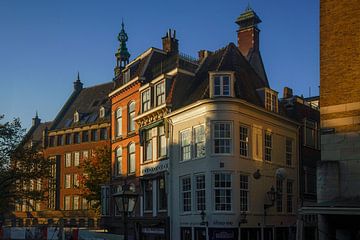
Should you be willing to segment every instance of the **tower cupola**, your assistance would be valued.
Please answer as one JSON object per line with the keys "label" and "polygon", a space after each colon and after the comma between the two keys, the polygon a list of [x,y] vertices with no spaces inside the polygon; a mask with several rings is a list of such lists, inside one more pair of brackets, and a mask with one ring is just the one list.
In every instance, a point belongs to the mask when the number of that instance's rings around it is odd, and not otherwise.
{"label": "tower cupola", "polygon": [[128,40],[128,36],[124,28],[124,23],[123,20],[121,25],[122,27],[120,32],[118,35],[118,40],[120,43],[118,50],[115,55],[117,60],[115,70],[114,68],[115,73],[115,77],[118,77],[120,74],[122,69],[129,63],[130,53],[129,53],[127,48],[126,43]]}

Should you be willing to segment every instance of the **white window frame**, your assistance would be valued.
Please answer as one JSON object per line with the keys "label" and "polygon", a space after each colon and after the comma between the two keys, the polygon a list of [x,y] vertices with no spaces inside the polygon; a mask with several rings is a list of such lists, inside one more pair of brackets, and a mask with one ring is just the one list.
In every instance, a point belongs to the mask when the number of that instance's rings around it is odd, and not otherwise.
{"label": "white window frame", "polygon": [[[180,178],[180,191],[181,197],[180,195],[181,207],[181,212],[184,213],[188,213],[192,211],[192,181],[191,176],[185,176]],[[187,180],[186,185],[184,185],[184,181]],[[185,206],[185,199],[187,203]]]}
{"label": "white window frame", "polygon": [[[146,129],[144,133],[144,146],[143,162],[153,161],[153,144],[154,143],[153,138],[153,129]],[[149,153],[148,151],[149,149]]]}
{"label": "white window frame", "polygon": [[250,194],[249,187],[250,183],[249,179],[250,181],[249,175],[245,174],[240,174],[240,199],[239,197],[240,205],[240,211],[243,212],[249,212]]}
{"label": "white window frame", "polygon": [[136,107],[135,101],[130,101],[127,108],[128,110],[128,132],[134,132],[135,130],[135,120],[134,122]]}
{"label": "white window frame", "polygon": [[[128,174],[135,174],[136,172],[136,146],[134,142],[130,142],[128,145]],[[133,152],[131,149],[133,145]]]}
{"label": "white window frame", "polygon": [[[232,197],[233,193],[232,186],[232,174],[229,172],[217,172],[213,173],[213,193],[214,211],[217,212],[232,212],[233,206],[232,208],[233,201]],[[230,184],[230,186],[222,186],[221,185],[222,180],[225,180],[224,183],[226,185],[228,181],[229,180]],[[224,199],[225,198],[225,202],[221,203],[217,203],[217,199],[217,198]],[[218,209],[218,208],[217,204],[223,204],[225,208],[225,209]],[[219,175],[219,180],[220,186],[217,186],[216,177],[216,175]],[[226,194],[217,196],[217,191],[220,191],[220,193],[225,191],[225,193]],[[226,202],[226,200],[229,196],[230,197],[230,202]],[[229,195],[228,197],[227,191],[230,191],[230,196]],[[227,206],[230,206],[230,209],[226,209],[226,205]],[[223,175],[226,179],[221,179]],[[227,179],[230,175],[230,179],[231,180]]]}
{"label": "white window frame", "polygon": [[[194,144],[193,142],[194,148],[194,157],[195,159],[200,158],[202,158],[206,156],[206,137],[205,128],[205,124],[201,124],[193,127],[193,134]],[[197,130],[201,131],[199,132],[201,133],[197,135]],[[198,138],[198,135],[200,135],[200,138]]]}
{"label": "white window frame", "polygon": [[120,176],[122,173],[122,158],[123,160],[122,153],[122,148],[123,147],[119,146],[115,149],[115,164],[114,171],[115,169],[114,174],[116,176]]}
{"label": "white window frame", "polygon": [[[249,148],[249,144],[250,142],[249,137],[251,133],[250,132],[250,127],[249,127],[245,125],[240,125],[239,130],[239,142],[240,142],[239,146],[240,152],[239,151],[240,156],[245,157],[249,157],[250,150]],[[246,130],[246,134],[244,131],[241,130],[245,129]]]}
{"label": "white window frame", "polygon": [[71,167],[72,165],[72,153],[65,153],[65,159],[64,163],[65,167]]}
{"label": "white window frame", "polygon": [[99,110],[99,116],[100,118],[104,118],[105,116],[105,109],[102,105]]}
{"label": "white window frame", "polygon": [[73,203],[72,206],[73,204],[72,209],[75,210],[79,210],[80,208],[80,202],[79,204],[80,197],[76,195],[74,195],[72,201],[73,199]]}
{"label": "white window frame", "polygon": [[116,125],[115,131],[116,131],[115,133],[116,137],[121,137],[122,135],[122,108],[120,107],[118,108],[117,108],[115,113]]}
{"label": "white window frame", "polygon": [[[213,138],[212,142],[213,148],[213,154],[220,155],[231,155],[233,152],[233,122],[231,121],[216,121],[212,122],[212,129],[213,135],[212,133]],[[216,126],[222,124],[228,124],[230,128],[229,127],[230,136],[220,137],[222,136],[216,136],[218,131],[222,131],[220,130],[216,131]],[[220,144],[216,144],[216,141],[229,141],[229,145],[223,144],[223,146],[220,146]],[[217,147],[215,146],[219,145],[218,149],[223,148],[229,148],[229,152],[222,151],[216,152]],[[218,133],[221,135],[221,132]]]}
{"label": "white window frame", "polygon": [[[165,82],[164,80],[156,84],[154,88],[155,90],[155,102],[156,106],[159,106],[165,103],[166,99],[166,91],[165,86]],[[159,99],[160,96],[161,102],[158,101]],[[161,90],[159,93],[158,90]]]}
{"label": "white window frame", "polygon": [[89,151],[88,150],[84,150],[82,153],[82,157],[83,159],[87,159],[89,156]]}
{"label": "white window frame", "polygon": [[195,177],[195,191],[196,205],[196,210],[200,212],[206,210],[206,175],[203,173],[199,174],[196,174]]}
{"label": "white window frame", "polygon": [[286,156],[285,154],[286,164],[288,166],[292,166],[293,164],[293,159],[292,161],[293,157],[292,158],[293,154],[293,139],[289,138],[286,138],[285,140]]}
{"label": "white window frame", "polygon": [[[151,89],[149,88],[145,90],[141,93],[141,103],[142,111],[143,113],[149,111],[151,108]],[[146,98],[146,99],[144,98],[145,96]]]}
{"label": "white window frame", "polygon": [[272,160],[273,138],[273,133],[271,131],[265,130],[264,139],[264,160],[268,162],[271,162]]}
{"label": "white window frame", "polygon": [[71,187],[71,174],[65,174],[64,177],[64,188],[66,189],[70,189]]}
{"label": "white window frame", "polygon": [[79,179],[79,175],[76,173],[74,173],[73,176],[73,187],[75,188],[80,186],[79,183],[80,185]]}
{"label": "white window frame", "polygon": [[270,111],[278,113],[278,96],[277,92],[274,91],[268,88],[266,88],[265,91],[265,97],[264,95],[265,101],[265,108]]}
{"label": "white window frame", "polygon": [[74,114],[74,123],[80,122],[79,121],[79,114],[76,110]]}
{"label": "white window frame", "polygon": [[72,206],[71,205],[71,197],[70,195],[66,195],[65,197],[64,195],[64,210],[71,210]]}
{"label": "white window frame", "polygon": [[[191,128],[187,129],[186,129],[180,132],[180,151],[181,161],[187,161],[192,159],[192,135]],[[185,137],[187,137],[189,138],[187,142]]]}
{"label": "white window frame", "polygon": [[[157,146],[158,158],[162,158],[167,156],[167,142],[165,126],[163,124],[162,126],[158,126],[157,130],[158,134],[157,139],[158,137]],[[162,140],[164,140],[164,142],[162,145]],[[161,151],[164,150],[164,153]]]}
{"label": "white window frame", "polygon": [[74,152],[74,166],[79,166],[80,164],[80,152]]}

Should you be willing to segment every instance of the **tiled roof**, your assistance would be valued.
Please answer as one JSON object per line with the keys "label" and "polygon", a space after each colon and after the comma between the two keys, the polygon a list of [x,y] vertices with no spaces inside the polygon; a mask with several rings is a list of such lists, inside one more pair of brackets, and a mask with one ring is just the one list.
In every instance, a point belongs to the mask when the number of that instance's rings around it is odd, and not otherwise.
{"label": "tiled roof", "polygon": [[24,138],[24,142],[25,144],[29,144],[31,140],[33,146],[41,146],[43,138],[43,130],[44,132],[45,128],[49,128],[51,126],[52,122],[44,122],[46,123],[42,123],[35,125],[33,125],[26,134]]}
{"label": "tiled roof", "polygon": [[[82,89],[77,95],[78,96],[73,97],[72,102],[65,104],[63,108],[55,119],[53,124],[50,130],[63,129],[77,126],[84,125],[92,124],[98,122],[109,122],[111,113],[111,103],[108,97],[108,93],[109,94],[113,88],[113,82],[106,83]],[[105,117],[100,119],[99,115],[100,107],[105,107]],[[74,123],[74,113],[77,111],[79,114],[79,122]]]}

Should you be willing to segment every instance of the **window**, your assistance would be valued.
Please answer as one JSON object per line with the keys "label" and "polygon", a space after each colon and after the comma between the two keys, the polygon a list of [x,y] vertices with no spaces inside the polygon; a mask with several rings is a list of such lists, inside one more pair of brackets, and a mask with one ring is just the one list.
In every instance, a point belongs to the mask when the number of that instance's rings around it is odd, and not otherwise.
{"label": "window", "polygon": [[128,107],[128,131],[130,132],[135,131],[135,123],[134,119],[135,115],[135,102],[131,102]]}
{"label": "window", "polygon": [[286,165],[291,166],[292,164],[292,139],[286,138]]}
{"label": "window", "polygon": [[53,147],[54,146],[55,138],[54,136],[50,136],[49,139],[49,147]]}
{"label": "window", "polygon": [[71,188],[71,174],[67,174],[65,175],[64,184],[64,188],[68,189]]}
{"label": "window", "polygon": [[162,82],[157,84],[155,88],[156,94],[156,106],[159,106],[165,103],[165,83],[164,81]]}
{"label": "window", "polygon": [[107,128],[101,128],[100,131],[100,140],[105,140],[108,138],[107,134],[108,136],[107,132]]}
{"label": "window", "polygon": [[70,196],[65,196],[64,199],[64,210],[70,210],[71,208],[71,201],[70,203],[71,199]]}
{"label": "window", "polygon": [[144,181],[144,210],[147,211],[152,211],[153,209],[153,190],[152,181],[151,179],[149,180]]}
{"label": "window", "polygon": [[105,116],[105,108],[104,107],[100,107],[99,114],[100,118],[104,118]]}
{"label": "window", "polygon": [[282,212],[283,210],[283,203],[282,199],[283,193],[283,180],[279,178],[277,178],[276,181],[276,206],[277,212]]}
{"label": "window", "polygon": [[62,146],[63,144],[63,135],[58,135],[57,138],[57,146]]}
{"label": "window", "polygon": [[287,183],[287,212],[289,213],[293,212],[293,182],[290,180],[288,180]]}
{"label": "window", "polygon": [[122,108],[118,108],[116,111],[116,122],[115,127],[116,125],[116,131],[115,133],[116,137],[120,137],[122,134]]}
{"label": "window", "polygon": [[304,122],[304,143],[306,146],[318,149],[320,144],[319,143],[320,138],[318,129],[317,128],[317,122],[305,119]]}
{"label": "window", "polygon": [[73,187],[75,188],[79,187],[79,181],[78,174],[75,173],[73,176]]}
{"label": "window", "polygon": [[182,207],[182,211],[185,212],[190,212],[191,210],[191,178],[189,177],[184,177],[183,179],[182,177],[181,191]]}
{"label": "window", "polygon": [[215,75],[213,79],[214,83],[213,84],[213,96],[230,96],[231,93],[230,92],[231,87],[230,84],[230,75]]}
{"label": "window", "polygon": [[106,216],[110,214],[110,187],[108,186],[101,186],[101,215]]}
{"label": "window", "polygon": [[128,147],[128,173],[130,174],[134,174],[135,172],[135,143],[130,143]]}
{"label": "window", "polygon": [[120,146],[116,149],[115,156],[115,160],[116,158],[115,165],[115,175],[121,175],[122,171],[122,147]]}
{"label": "window", "polygon": [[73,140],[74,144],[79,144],[80,142],[80,133],[79,132],[75,132],[73,135]]}
{"label": "window", "polygon": [[69,133],[65,135],[65,144],[67,145],[71,144],[71,134]]}
{"label": "window", "polygon": [[240,126],[240,155],[244,157],[248,157],[249,151],[249,128],[244,126]]}
{"label": "window", "polygon": [[72,156],[71,153],[66,153],[65,156],[65,167],[70,167],[71,165],[72,160],[71,157]]}
{"label": "window", "polygon": [[205,156],[205,126],[203,125],[199,125],[201,126],[194,127],[194,150],[195,158],[200,158]]}
{"label": "window", "polygon": [[217,122],[215,123],[214,124],[214,153],[219,154],[230,154],[232,149],[232,136],[231,132],[232,130],[231,123],[229,122]]}
{"label": "window", "polygon": [[231,211],[232,207],[232,197],[231,174],[229,173],[218,173],[214,174],[214,191],[215,207],[215,211]]}
{"label": "window", "polygon": [[246,175],[240,175],[240,211],[249,211],[249,177]]}
{"label": "window", "polygon": [[98,140],[97,133],[97,129],[92,129],[91,132],[91,141],[97,141]]}
{"label": "window", "polygon": [[181,139],[181,160],[183,161],[190,160],[191,158],[191,130],[185,130],[180,133]]}
{"label": "window", "polygon": [[76,111],[74,114],[74,123],[80,122],[79,121],[79,113]]}
{"label": "window", "polygon": [[265,160],[267,161],[271,161],[272,159],[272,136],[271,132],[267,131],[265,133]]}
{"label": "window", "polygon": [[165,185],[165,181],[164,177],[162,177],[158,179],[158,206],[159,210],[166,210],[167,208],[167,197]]}
{"label": "window", "polygon": [[86,150],[82,152],[82,157],[83,159],[87,159],[89,154],[89,151]]}
{"label": "window", "polygon": [[73,210],[78,210],[79,208],[79,196],[73,196]]}
{"label": "window", "polygon": [[82,199],[82,209],[86,210],[87,208],[88,210],[88,202],[86,198],[84,196]]}
{"label": "window", "polygon": [[272,90],[267,89],[265,92],[265,108],[273,112],[278,112],[278,108],[277,93],[272,91]]}
{"label": "window", "polygon": [[196,176],[196,203],[197,211],[201,211],[206,210],[206,204],[205,187],[205,175],[203,174]]}
{"label": "window", "polygon": [[80,164],[80,152],[75,152],[74,155],[74,166],[79,166]]}
{"label": "window", "polygon": [[163,126],[159,126],[158,129],[158,155],[159,157],[163,157],[167,155],[167,148],[165,132],[165,127]]}
{"label": "window", "polygon": [[150,129],[145,131],[145,159],[144,157],[145,161],[153,160],[152,159],[153,154],[152,151],[153,148],[152,141],[153,143],[152,138],[152,129]]}
{"label": "window", "polygon": [[88,142],[89,140],[89,132],[87,131],[82,131],[82,142]]}
{"label": "window", "polygon": [[151,106],[151,102],[150,89],[147,90],[142,93],[142,112],[146,112],[146,111],[150,110]]}

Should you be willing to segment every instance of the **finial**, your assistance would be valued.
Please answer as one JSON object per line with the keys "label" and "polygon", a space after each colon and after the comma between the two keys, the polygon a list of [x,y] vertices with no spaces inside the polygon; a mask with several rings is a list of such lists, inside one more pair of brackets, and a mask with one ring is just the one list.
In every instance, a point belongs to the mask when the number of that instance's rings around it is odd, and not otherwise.
{"label": "finial", "polygon": [[124,22],[122,18],[121,29],[121,30],[117,37],[119,42],[120,42],[120,46],[119,46],[118,50],[115,55],[117,59],[117,64],[115,68],[115,77],[116,77],[120,74],[121,70],[122,69],[129,63],[130,53],[129,53],[127,48],[126,43],[128,40],[128,36],[126,32],[125,31]]}
{"label": "finial", "polygon": [[38,111],[36,109],[36,113],[35,118],[38,118]]}
{"label": "finial", "polygon": [[81,81],[80,80],[79,70],[77,76],[77,81]]}
{"label": "finial", "polygon": [[248,3],[248,4],[245,10],[246,11],[252,11],[252,9],[249,2]]}

